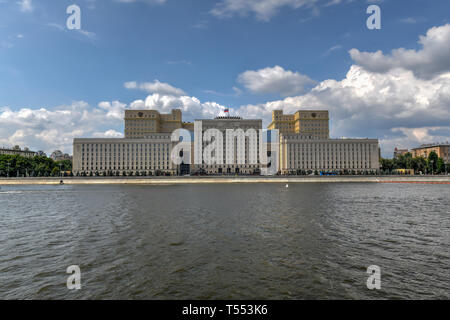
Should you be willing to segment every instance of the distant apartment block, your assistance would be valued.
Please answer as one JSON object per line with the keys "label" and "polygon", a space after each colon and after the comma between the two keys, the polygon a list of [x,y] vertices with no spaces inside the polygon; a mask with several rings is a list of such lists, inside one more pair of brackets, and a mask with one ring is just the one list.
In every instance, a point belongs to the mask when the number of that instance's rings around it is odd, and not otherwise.
{"label": "distant apartment block", "polygon": [[65,154],[61,151],[59,150],[55,150],[50,156],[51,159],[55,161],[72,160],[72,156],[68,155],[70,154]]}
{"label": "distant apartment block", "polygon": [[11,148],[4,148],[6,147],[0,148],[0,155],[19,155],[25,157],[33,157],[37,154],[35,153],[37,152],[31,151],[26,147],[22,149],[21,150],[20,146],[17,145]]}
{"label": "distant apartment block", "polygon": [[397,146],[394,150],[394,158],[398,158],[403,155],[404,155],[409,152],[408,149],[398,149]]}
{"label": "distant apartment block", "polygon": [[447,141],[446,143],[428,144],[424,144],[419,147],[411,149],[412,156],[415,157],[421,157],[428,158],[429,154],[433,151],[441,158],[444,160],[444,163],[449,164],[450,162],[450,145]]}

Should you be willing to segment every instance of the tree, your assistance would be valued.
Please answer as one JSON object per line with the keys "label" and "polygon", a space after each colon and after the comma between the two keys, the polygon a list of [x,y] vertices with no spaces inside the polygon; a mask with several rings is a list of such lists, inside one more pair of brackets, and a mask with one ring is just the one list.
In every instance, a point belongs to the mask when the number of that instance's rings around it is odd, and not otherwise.
{"label": "tree", "polygon": [[445,173],[445,164],[442,158],[438,158],[436,168],[436,170],[438,174],[441,173]]}
{"label": "tree", "polygon": [[438,156],[435,151],[431,151],[428,157],[427,164],[427,166],[429,173],[433,173],[432,174],[437,171],[437,168]]}
{"label": "tree", "polygon": [[60,175],[60,171],[58,167],[54,167],[51,172],[51,175],[55,177],[59,176]]}
{"label": "tree", "polygon": [[72,162],[69,160],[60,160],[62,161],[57,161],[55,164],[59,166],[60,164],[61,166],[61,170],[64,171],[72,171]]}
{"label": "tree", "polygon": [[381,158],[380,160],[381,170],[385,171],[387,173],[391,173],[394,168],[394,161],[393,159],[389,159]]}
{"label": "tree", "polygon": [[416,162],[417,166],[417,171],[419,171],[423,173],[425,172],[427,163],[426,159],[423,157],[417,157],[415,158],[414,158]]}

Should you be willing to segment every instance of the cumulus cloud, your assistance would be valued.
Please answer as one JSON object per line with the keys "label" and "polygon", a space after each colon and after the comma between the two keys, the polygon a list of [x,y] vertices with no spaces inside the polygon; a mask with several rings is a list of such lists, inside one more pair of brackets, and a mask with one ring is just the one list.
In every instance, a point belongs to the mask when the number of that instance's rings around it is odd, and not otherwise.
{"label": "cumulus cloud", "polygon": [[[410,148],[426,143],[450,140],[450,70],[443,68],[442,72],[433,72],[425,58],[409,67],[399,65],[380,70],[373,70],[362,61],[351,66],[344,78],[339,80],[331,79],[320,82],[307,92],[264,103],[244,105],[230,110],[233,115],[239,115],[245,118],[262,118],[265,126],[271,121],[271,112],[276,109],[282,109],[286,113],[292,113],[300,109],[325,109],[330,111],[331,137],[380,138],[383,156],[392,156],[394,147]],[[37,109],[23,108],[15,111],[8,108],[0,108],[0,145],[10,145],[19,144],[36,150],[41,149],[48,153],[56,149],[70,153],[72,149],[72,138],[77,137],[120,137],[123,130],[123,113],[126,108],[137,109],[155,109],[166,114],[176,107],[182,110],[184,120],[190,121],[201,118],[212,118],[218,115],[223,115],[224,106],[216,102],[205,102],[195,97],[186,95],[182,90],[156,80],[149,83],[128,82],[123,85],[127,88],[143,90],[149,94],[146,98],[134,101],[128,104],[117,101],[104,101],[93,107],[82,101],[50,109],[43,108]],[[276,67],[246,72],[237,78],[248,90],[256,92],[270,92],[275,86],[278,92],[300,92],[303,87],[299,85],[299,73]],[[447,26],[431,28],[422,40],[424,48],[418,51],[412,51],[411,55],[437,55],[437,52],[449,52],[447,42],[433,39],[439,35],[444,37]],[[428,70],[429,76],[423,76],[422,70]],[[394,59],[395,54],[388,57]]]}
{"label": "cumulus cloud", "polygon": [[401,68],[411,70],[416,76],[429,79],[433,77],[450,71],[450,23],[442,26],[430,28],[425,35],[420,36],[418,42],[422,49],[416,50],[401,48],[393,50],[390,54],[385,54],[381,51],[371,52],[362,52],[357,49],[351,49],[349,52],[351,57],[358,65],[362,66],[368,70],[374,72],[384,73],[396,68]]}
{"label": "cumulus cloud", "polygon": [[255,14],[256,18],[262,21],[269,21],[281,8],[286,7],[297,9],[305,6],[309,6],[316,3],[319,0],[221,0],[211,11],[212,14],[218,17],[230,17],[236,15],[242,15]]}
{"label": "cumulus cloud", "polygon": [[131,108],[139,108],[143,107],[147,109],[154,109],[164,113],[170,113],[173,108],[181,109],[183,113],[183,118],[190,121],[202,118],[212,118],[219,115],[224,115],[223,111],[226,107],[215,102],[201,102],[197,97],[183,96],[177,97],[168,95],[154,94],[149,96],[143,101],[139,100],[132,103]]}
{"label": "cumulus cloud", "polygon": [[115,103],[101,103],[103,107],[91,108],[85,101],[78,101],[71,104],[72,105],[60,106],[52,109],[44,108],[35,109],[27,108],[22,108],[18,110],[13,110],[7,107],[0,108],[0,146],[6,146],[19,145],[23,147],[27,146],[34,150],[43,150],[49,153],[57,149],[61,150],[68,153],[72,152],[73,137],[91,137],[97,135],[100,130],[104,129],[104,136],[110,136],[114,133],[108,129],[115,126],[122,126],[122,119],[119,120],[115,114],[120,105],[123,109],[125,104]]}
{"label": "cumulus cloud", "polygon": [[149,93],[155,93],[163,95],[180,96],[185,95],[185,93],[182,89],[176,88],[167,83],[164,83],[157,80],[153,82],[138,83],[134,81],[124,83],[124,87],[128,89],[137,89],[145,91]]}
{"label": "cumulus cloud", "polygon": [[183,118],[190,121],[200,118],[210,118],[220,115],[224,115],[224,106],[214,102],[202,102],[194,97],[184,96],[164,95],[155,92],[143,100],[136,100],[128,105],[119,101],[103,101],[93,108],[83,101],[74,102],[70,105],[65,105],[52,108],[40,108],[36,109],[24,108],[13,110],[8,107],[0,108],[0,146],[11,146],[15,145],[26,146],[33,150],[42,150],[48,153],[58,149],[66,153],[72,153],[73,138],[78,138],[82,137],[117,138],[123,137],[123,121],[125,109],[154,109],[164,113],[169,113],[176,108],[183,110]]}
{"label": "cumulus cloud", "polygon": [[103,132],[94,132],[92,136],[96,138],[123,138],[124,136],[124,134],[117,131],[111,129]]}
{"label": "cumulus cloud", "polygon": [[[426,142],[438,141],[450,136],[450,126],[448,122],[450,115],[450,73],[439,76],[431,80],[417,78],[412,71],[401,69],[395,69],[383,74],[368,71],[361,66],[353,65],[348,72],[345,78],[340,81],[334,80],[326,80],[320,83],[307,94],[261,104],[243,106],[238,110],[239,114],[249,117],[262,116],[266,124],[270,122],[272,110],[281,109],[288,113],[292,113],[300,109],[323,109],[330,110],[331,126],[331,136],[336,137],[365,137],[380,138],[383,150],[389,150],[390,146],[387,142],[392,140],[410,147]],[[429,128],[440,128],[440,134],[433,135]],[[419,135],[427,128],[427,135]]]}
{"label": "cumulus cloud", "polygon": [[238,82],[242,84],[246,88],[252,92],[257,93],[276,93],[285,96],[298,94],[304,92],[306,86],[315,83],[307,76],[299,73],[286,70],[279,66],[277,66],[270,68],[266,68],[255,71],[246,71],[238,76]]}

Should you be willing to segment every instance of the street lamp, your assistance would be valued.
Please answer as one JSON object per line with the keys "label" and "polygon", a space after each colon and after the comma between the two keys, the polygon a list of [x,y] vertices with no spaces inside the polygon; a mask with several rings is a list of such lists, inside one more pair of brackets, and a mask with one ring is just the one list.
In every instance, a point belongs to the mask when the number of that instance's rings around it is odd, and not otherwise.
{"label": "street lamp", "polygon": [[9,178],[9,177],[10,163],[8,161],[7,165],[8,167],[7,174],[7,178]]}

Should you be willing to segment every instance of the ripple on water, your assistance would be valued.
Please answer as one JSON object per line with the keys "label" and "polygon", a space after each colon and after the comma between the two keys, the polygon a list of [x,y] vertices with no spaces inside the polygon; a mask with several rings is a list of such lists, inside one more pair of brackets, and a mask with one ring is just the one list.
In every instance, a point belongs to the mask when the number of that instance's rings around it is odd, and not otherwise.
{"label": "ripple on water", "polygon": [[[450,297],[450,230],[449,197],[442,197],[450,188],[444,185],[315,184],[290,184],[289,188],[275,184],[250,184],[244,185],[92,186],[10,186],[0,190],[0,275],[0,298],[39,299],[258,299],[282,299],[442,299]],[[82,269],[82,290],[74,292],[66,289],[66,268],[74,263]],[[382,291],[370,291],[365,287],[367,266],[377,264],[382,270]]]}

